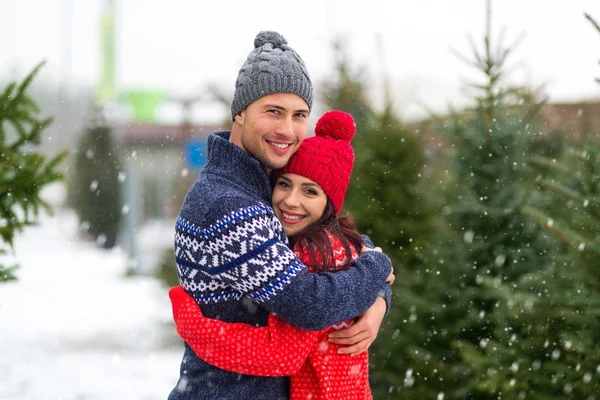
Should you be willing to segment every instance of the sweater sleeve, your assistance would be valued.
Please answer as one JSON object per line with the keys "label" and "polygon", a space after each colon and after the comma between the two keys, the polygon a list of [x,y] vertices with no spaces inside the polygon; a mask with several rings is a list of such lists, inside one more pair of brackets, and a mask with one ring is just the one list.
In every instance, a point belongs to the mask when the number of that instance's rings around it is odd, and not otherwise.
{"label": "sweater sleeve", "polygon": [[[270,207],[264,205],[243,207],[232,212],[227,199],[222,199],[212,206],[209,214],[223,216],[203,225],[202,230],[185,221],[178,220],[176,228],[176,256],[182,286],[190,293],[197,297],[193,292],[212,285],[223,292],[202,301],[213,301],[221,296],[248,296],[256,303],[290,324],[304,329],[319,330],[354,317],[365,312],[382,292],[387,277],[391,269],[391,261],[385,254],[377,252],[366,252],[358,257],[349,269],[333,273],[311,274],[289,248],[281,224]],[[200,273],[213,279],[209,285],[197,280]]]}
{"label": "sweater sleeve", "polygon": [[204,317],[195,300],[185,292],[182,287],[176,286],[169,291],[173,312],[173,318],[179,335],[201,359],[221,369],[239,373],[260,376],[287,376],[296,374],[319,339],[327,331],[310,331],[293,327],[272,315],[269,316],[268,327],[256,327],[242,323],[228,323]]}
{"label": "sweater sleeve", "polygon": [[386,311],[385,313],[386,317],[389,312],[391,306],[392,296],[392,290],[391,285],[390,285],[386,283],[384,286],[381,297],[385,300],[386,304]]}
{"label": "sweater sleeve", "polygon": [[[386,304],[386,315],[388,314],[391,307],[392,297],[392,290],[391,285],[385,283],[383,289],[378,295],[385,300]],[[373,248],[375,247],[372,241],[369,236],[362,234],[361,236],[364,244],[366,247]]]}

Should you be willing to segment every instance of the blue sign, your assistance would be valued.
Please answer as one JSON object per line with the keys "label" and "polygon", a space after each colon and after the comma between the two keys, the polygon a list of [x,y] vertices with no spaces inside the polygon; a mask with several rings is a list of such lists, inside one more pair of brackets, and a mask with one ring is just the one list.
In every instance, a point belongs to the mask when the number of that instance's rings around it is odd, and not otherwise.
{"label": "blue sign", "polygon": [[203,168],[206,162],[206,139],[190,139],[185,145],[185,153],[187,165],[190,169],[195,170],[199,170]]}

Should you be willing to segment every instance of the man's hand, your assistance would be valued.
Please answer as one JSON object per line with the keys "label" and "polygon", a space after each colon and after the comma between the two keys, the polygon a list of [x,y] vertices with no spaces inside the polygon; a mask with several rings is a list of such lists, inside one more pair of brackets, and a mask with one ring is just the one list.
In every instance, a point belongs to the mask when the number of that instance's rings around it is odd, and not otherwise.
{"label": "man's hand", "polygon": [[355,324],[348,328],[337,331],[331,331],[328,337],[329,342],[347,346],[338,348],[338,354],[348,354],[352,356],[356,355],[368,349],[377,336],[378,332],[386,311],[386,305],[385,300],[381,297],[377,297],[375,303],[361,316]]}
{"label": "man's hand", "polygon": [[386,284],[387,282],[390,286],[391,285],[394,283],[395,279],[394,271],[392,267],[392,270],[388,276],[386,280]]}

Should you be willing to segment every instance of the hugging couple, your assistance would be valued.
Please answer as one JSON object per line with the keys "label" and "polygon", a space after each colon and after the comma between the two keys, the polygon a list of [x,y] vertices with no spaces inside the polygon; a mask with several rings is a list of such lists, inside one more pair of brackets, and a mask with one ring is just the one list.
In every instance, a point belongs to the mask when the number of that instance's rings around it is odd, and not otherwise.
{"label": "hugging couple", "polygon": [[240,69],[231,108],[232,126],[230,131],[212,132],[208,138],[207,164],[186,196],[176,223],[175,254],[180,285],[171,289],[170,295],[177,332],[186,343],[179,379],[168,400],[233,399],[237,400],[372,399],[368,378],[368,347],[375,339],[383,318],[389,308],[394,277],[390,259],[371,243],[368,237],[359,234],[352,219],[341,212],[354,161],[354,153],[350,143],[356,129],[352,115],[339,111],[329,111],[320,117],[315,127],[315,136],[306,139],[313,98],[313,87],[304,63],[281,34],[265,30],[256,36],[253,49]]}

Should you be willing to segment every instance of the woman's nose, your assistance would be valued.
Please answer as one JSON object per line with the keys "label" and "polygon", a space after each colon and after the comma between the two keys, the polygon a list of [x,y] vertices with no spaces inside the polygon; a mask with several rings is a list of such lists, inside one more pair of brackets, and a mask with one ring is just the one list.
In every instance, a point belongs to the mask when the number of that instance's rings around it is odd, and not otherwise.
{"label": "woman's nose", "polygon": [[298,194],[293,191],[289,193],[289,194],[284,200],[285,205],[289,207],[297,207],[300,203],[297,195]]}

